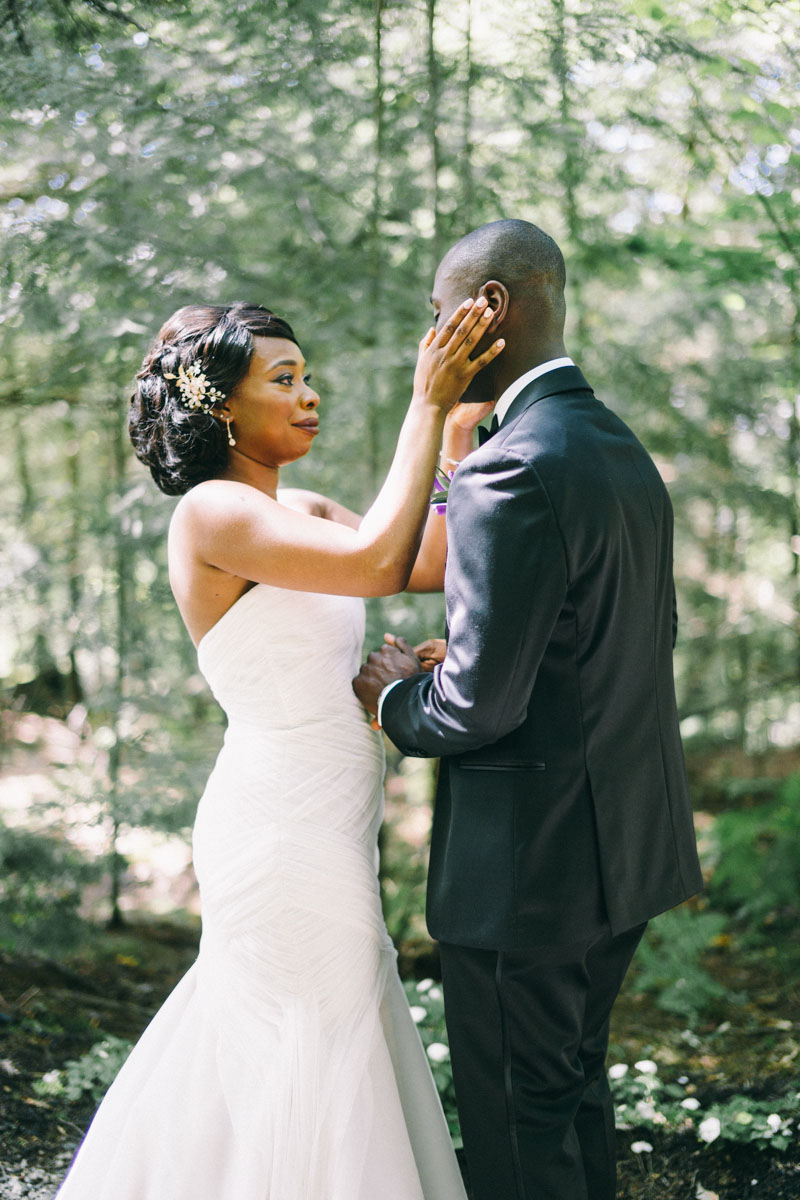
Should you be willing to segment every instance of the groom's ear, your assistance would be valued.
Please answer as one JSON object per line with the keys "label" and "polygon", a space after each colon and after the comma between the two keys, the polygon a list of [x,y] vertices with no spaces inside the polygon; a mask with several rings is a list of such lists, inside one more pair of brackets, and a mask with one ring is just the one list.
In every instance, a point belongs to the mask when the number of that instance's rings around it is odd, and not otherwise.
{"label": "groom's ear", "polygon": [[489,280],[478,290],[478,297],[485,296],[490,306],[494,311],[495,315],[488,329],[494,330],[502,323],[507,315],[509,306],[509,292],[504,284],[496,280]]}

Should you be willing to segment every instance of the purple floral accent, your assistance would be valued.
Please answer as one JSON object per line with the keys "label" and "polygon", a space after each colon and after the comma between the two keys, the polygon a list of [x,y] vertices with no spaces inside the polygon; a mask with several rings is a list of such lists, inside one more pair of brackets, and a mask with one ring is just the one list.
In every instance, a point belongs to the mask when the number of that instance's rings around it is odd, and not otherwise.
{"label": "purple floral accent", "polygon": [[435,479],[430,501],[430,508],[438,515],[445,515],[450,484],[454,475],[454,471],[450,471],[446,472],[437,466],[435,474]]}

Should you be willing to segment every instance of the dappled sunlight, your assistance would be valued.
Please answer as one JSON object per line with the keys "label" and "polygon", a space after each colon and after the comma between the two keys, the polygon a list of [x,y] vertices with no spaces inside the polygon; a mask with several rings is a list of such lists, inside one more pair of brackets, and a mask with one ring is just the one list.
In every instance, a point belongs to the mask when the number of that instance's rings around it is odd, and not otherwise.
{"label": "dappled sunlight", "polygon": [[[7,250],[0,315],[0,473],[5,513],[0,537],[2,725],[0,773],[0,1072],[14,1154],[0,1176],[38,1200],[91,1111],[53,1091],[67,1060],[79,1060],[107,1035],[134,1040],[196,952],[199,920],[190,838],[197,804],[225,729],[169,590],[165,540],[175,500],[159,494],[129,448],[124,423],[142,353],[168,313],[186,302],[250,300],[273,307],[293,323],[320,392],[321,431],[312,452],[281,475],[287,485],[323,492],[363,513],[387,470],[409,394],[437,260],[467,229],[504,215],[532,220],[555,235],[567,258],[567,347],[601,400],[627,421],[653,457],[675,509],[676,683],[706,894],[652,922],[615,1011],[611,1050],[624,1200],[792,1200],[800,1191],[796,1090],[800,1045],[800,272],[797,2],[605,0],[462,0],[353,6],[338,0],[258,3],[182,5],[53,0],[5,6],[0,117],[0,226]],[[424,907],[435,766],[389,751],[380,884],[385,917],[454,1133],[456,1129],[435,946],[426,931]],[[391,629],[413,642],[444,633],[442,597],[405,594],[368,602],[367,649]]]}
{"label": "dappled sunlight", "polygon": [[[71,793],[68,782],[80,768],[90,769],[95,753],[65,722],[31,713],[15,714],[3,714],[5,757],[0,769],[0,823],[6,826],[42,832],[62,838],[91,862],[102,864],[109,852],[113,830],[103,804]],[[139,912],[165,914],[179,910],[199,914],[199,902],[196,882],[191,865],[191,849],[187,838],[141,827],[125,831],[117,838],[117,851],[126,861],[122,910],[130,916]],[[103,920],[108,914],[108,879],[86,886],[80,911],[89,920]]]}

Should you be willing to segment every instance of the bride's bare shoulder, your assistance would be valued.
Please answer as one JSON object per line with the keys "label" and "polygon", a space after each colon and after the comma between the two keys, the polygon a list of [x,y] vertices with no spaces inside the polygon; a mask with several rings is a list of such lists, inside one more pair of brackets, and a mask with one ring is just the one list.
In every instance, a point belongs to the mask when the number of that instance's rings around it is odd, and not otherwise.
{"label": "bride's bare shoulder", "polygon": [[201,482],[181,497],[173,512],[170,525],[171,530],[190,527],[211,526],[240,517],[248,510],[262,513],[277,503],[274,499],[251,485],[236,481],[214,479]]}

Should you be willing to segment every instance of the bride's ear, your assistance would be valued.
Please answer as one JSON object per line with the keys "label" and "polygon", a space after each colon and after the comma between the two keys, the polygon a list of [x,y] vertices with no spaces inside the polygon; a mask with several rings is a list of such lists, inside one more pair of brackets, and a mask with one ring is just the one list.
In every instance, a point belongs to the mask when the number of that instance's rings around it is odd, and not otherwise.
{"label": "bride's ear", "polygon": [[495,315],[492,320],[489,328],[494,330],[502,323],[508,313],[509,303],[509,295],[508,290],[504,284],[496,280],[488,280],[479,290],[478,297],[485,296]]}

